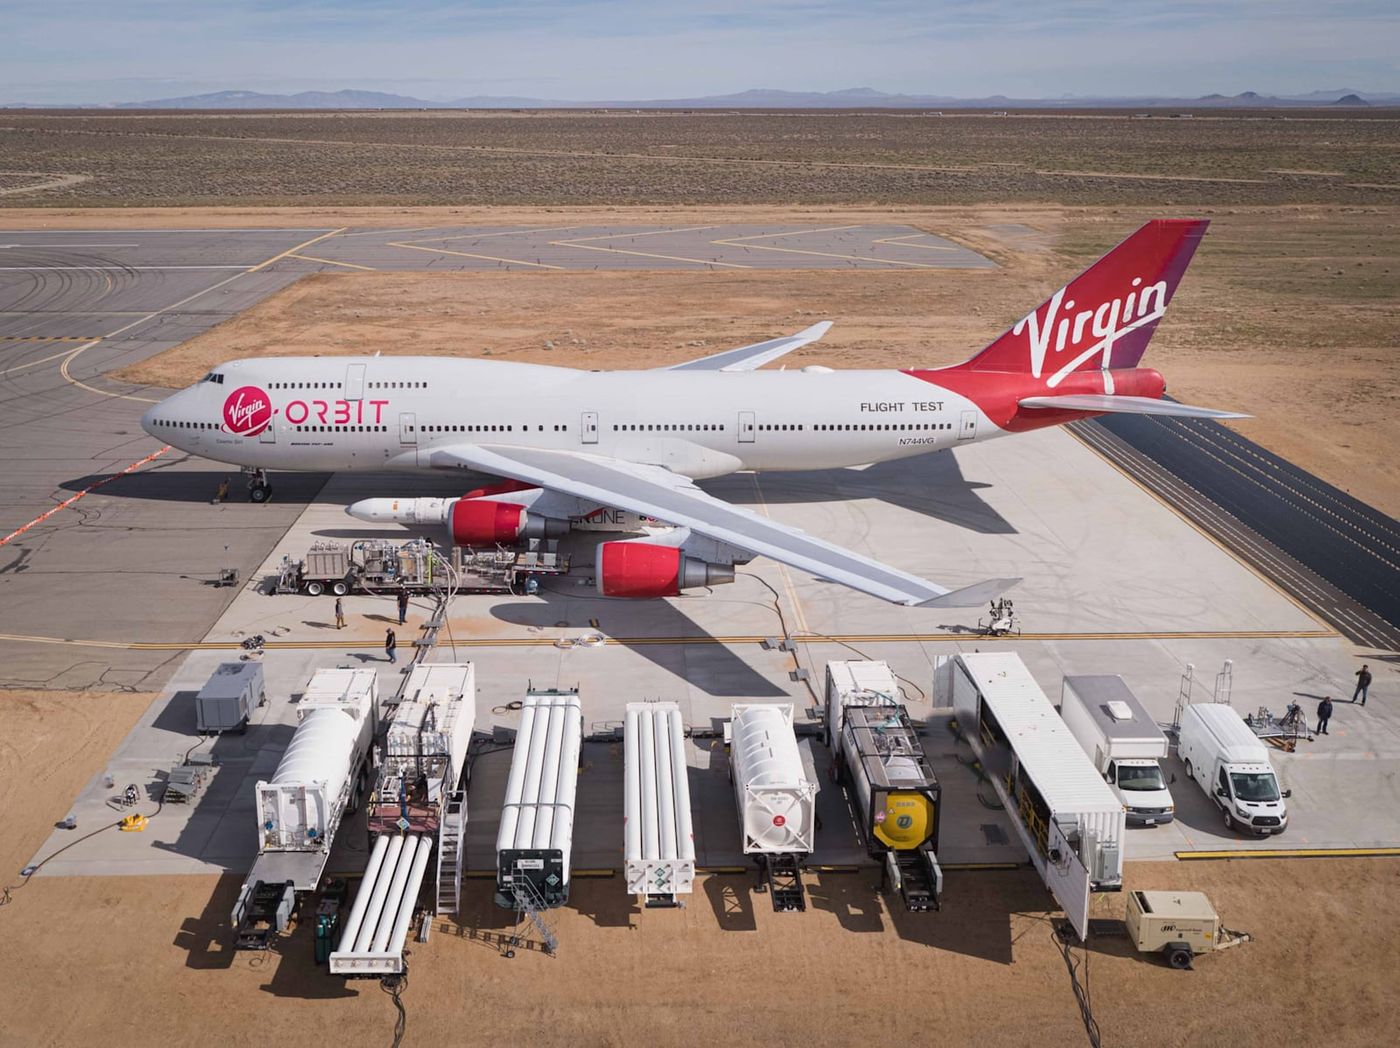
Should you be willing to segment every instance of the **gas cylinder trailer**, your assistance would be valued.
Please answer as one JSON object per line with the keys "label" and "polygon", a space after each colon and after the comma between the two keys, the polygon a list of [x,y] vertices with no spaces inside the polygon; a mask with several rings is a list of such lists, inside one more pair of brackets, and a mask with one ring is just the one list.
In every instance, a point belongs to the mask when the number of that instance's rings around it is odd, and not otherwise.
{"label": "gas cylinder trailer", "polygon": [[775,912],[805,911],[805,895],[800,875],[801,866],[814,850],[817,786],[806,773],[793,725],[794,711],[792,704],[734,704],[730,726],[730,774],[735,790],[744,853],[755,858]]}
{"label": "gas cylinder trailer", "polygon": [[836,777],[847,787],[859,818],[861,835],[870,855],[882,863],[884,883],[898,890],[907,909],[916,913],[939,907],[943,875],[936,856],[940,810],[940,788],[903,704],[881,704],[869,706],[845,705],[838,748],[834,755]]}
{"label": "gas cylinder trailer", "polygon": [[416,663],[403,686],[385,732],[378,777],[367,814],[370,833],[416,833],[436,838],[446,797],[459,789],[475,721],[475,677],[473,663]]}
{"label": "gas cylinder trailer", "polygon": [[642,896],[646,907],[676,906],[678,894],[691,894],[695,870],[695,851],[685,748],[685,731],[679,706],[672,702],[634,702],[626,705],[624,728],[624,809],[625,877],[629,893]]}
{"label": "gas cylinder trailer", "polygon": [[433,839],[429,836],[380,834],[375,840],[367,868],[336,951],[329,956],[330,973],[355,978],[382,977],[404,973],[404,946],[408,929],[418,904],[422,886],[433,849]]}
{"label": "gas cylinder trailer", "polygon": [[315,890],[328,859],[334,836],[345,814],[355,806],[362,783],[365,760],[376,725],[378,692],[376,671],[369,669],[324,669],[314,675],[297,707],[298,726],[272,778],[256,783],[255,796],[260,849],[232,911],[231,920],[241,946],[245,925],[256,917],[254,904],[260,886],[283,885],[299,895]]}
{"label": "gas cylinder trailer", "polygon": [[825,743],[835,753],[840,734],[843,707],[851,705],[866,706],[897,704],[901,697],[896,678],[886,662],[873,660],[831,661],[826,664],[825,715]]}
{"label": "gas cylinder trailer", "polygon": [[578,690],[530,690],[524,696],[497,840],[497,905],[526,912],[563,905],[568,901],[574,811],[583,722]]}
{"label": "gas cylinder trailer", "polygon": [[448,552],[423,539],[398,542],[376,539],[344,543],[317,541],[302,560],[284,555],[273,591],[277,593],[333,594],[398,592],[401,588],[417,594],[450,585],[462,593],[517,593],[531,576],[564,575],[569,569],[568,557],[533,550],[515,551],[502,548],[475,550],[455,548]]}
{"label": "gas cylinder trailer", "polygon": [[1060,903],[1081,941],[1087,933],[1089,891],[1121,891],[1125,809],[1017,655],[1008,652],[939,656],[935,670],[935,705],[953,705],[958,724],[978,757],[1039,874]]}

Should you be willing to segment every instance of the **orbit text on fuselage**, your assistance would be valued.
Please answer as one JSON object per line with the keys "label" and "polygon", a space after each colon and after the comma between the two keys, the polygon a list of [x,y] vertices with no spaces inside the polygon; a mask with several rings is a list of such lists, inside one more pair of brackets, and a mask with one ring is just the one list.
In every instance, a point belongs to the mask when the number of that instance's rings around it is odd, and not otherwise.
{"label": "orbit text on fuselage", "polygon": [[283,410],[283,414],[289,424],[300,425],[313,418],[321,424],[343,425],[352,424],[381,424],[383,420],[383,409],[389,404],[388,400],[325,401],[321,400],[293,400],[288,402]]}

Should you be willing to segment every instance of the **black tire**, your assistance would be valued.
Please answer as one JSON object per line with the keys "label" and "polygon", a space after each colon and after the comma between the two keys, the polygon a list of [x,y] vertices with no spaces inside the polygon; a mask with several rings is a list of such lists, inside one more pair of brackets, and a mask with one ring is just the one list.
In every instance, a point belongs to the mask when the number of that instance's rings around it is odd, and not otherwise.
{"label": "black tire", "polygon": [[267,502],[270,498],[271,494],[271,489],[270,485],[264,484],[255,484],[249,490],[249,495],[250,501],[260,504]]}
{"label": "black tire", "polygon": [[1184,762],[1184,769],[1189,779],[1194,778],[1191,760],[1187,759]]}
{"label": "black tire", "polygon": [[348,594],[349,590],[348,584],[343,581],[337,581],[331,585],[331,591],[335,596],[342,597]]}
{"label": "black tire", "polygon": [[1222,809],[1224,823],[1227,830],[1232,831],[1236,831],[1236,821],[1228,810]]}
{"label": "black tire", "polygon": [[321,596],[325,591],[324,583],[319,580],[310,580],[305,585],[305,592],[311,596]]}
{"label": "black tire", "polygon": [[1192,968],[1192,953],[1188,946],[1175,945],[1165,948],[1167,961],[1170,967],[1179,970],[1186,970]]}

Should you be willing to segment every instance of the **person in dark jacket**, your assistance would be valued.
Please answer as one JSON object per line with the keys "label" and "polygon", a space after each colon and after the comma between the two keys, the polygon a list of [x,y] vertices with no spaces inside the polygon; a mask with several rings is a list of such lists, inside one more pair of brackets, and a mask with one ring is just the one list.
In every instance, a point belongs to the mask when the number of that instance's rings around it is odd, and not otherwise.
{"label": "person in dark jacket", "polygon": [[1319,704],[1317,712],[1318,722],[1318,732],[1321,734],[1329,734],[1328,725],[1333,709],[1333,704],[1330,697],[1324,697]]}
{"label": "person in dark jacket", "polygon": [[409,595],[406,588],[400,588],[397,597],[397,603],[399,618],[399,624],[402,625],[406,623],[406,615],[409,604]]}
{"label": "person in dark jacket", "polygon": [[1369,687],[1372,681],[1372,674],[1364,663],[1360,670],[1356,672],[1357,684],[1351,701],[1355,703],[1359,697],[1361,706],[1366,704]]}
{"label": "person in dark jacket", "polygon": [[390,628],[386,630],[385,647],[386,654],[391,664],[396,664],[396,658],[397,640],[395,632]]}
{"label": "person in dark jacket", "polygon": [[334,607],[334,611],[336,622],[336,627],[338,630],[344,628],[345,624],[345,619],[343,607],[342,598],[337,596]]}

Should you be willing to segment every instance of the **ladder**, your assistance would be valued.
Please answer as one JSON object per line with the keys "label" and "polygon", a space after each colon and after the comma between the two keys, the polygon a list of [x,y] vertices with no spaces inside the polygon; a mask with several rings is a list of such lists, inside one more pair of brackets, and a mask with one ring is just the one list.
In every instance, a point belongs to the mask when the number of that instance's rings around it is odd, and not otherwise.
{"label": "ladder", "polygon": [[1214,702],[1222,704],[1230,705],[1233,679],[1233,660],[1227,658],[1224,662],[1221,672],[1217,674],[1214,695]]}
{"label": "ladder", "polygon": [[437,861],[437,914],[454,914],[459,910],[463,853],[462,849],[466,807],[465,791],[457,790],[449,794],[443,807],[438,834]]}
{"label": "ladder", "polygon": [[769,895],[774,912],[805,912],[806,907],[805,896],[797,855],[790,853],[769,855],[764,864]]}
{"label": "ladder", "polygon": [[[511,888],[514,899],[517,916],[517,929],[512,939],[512,946],[521,944],[519,927],[527,917],[541,936],[546,954],[554,954],[558,944],[557,936],[544,917],[545,904],[543,898],[531,882],[525,877],[517,873],[511,880]],[[513,950],[509,950],[506,955],[513,956]]]}
{"label": "ladder", "polygon": [[1195,681],[1193,664],[1187,663],[1185,671],[1182,677],[1173,717],[1173,734],[1179,733],[1181,716],[1185,706],[1190,704]]}

